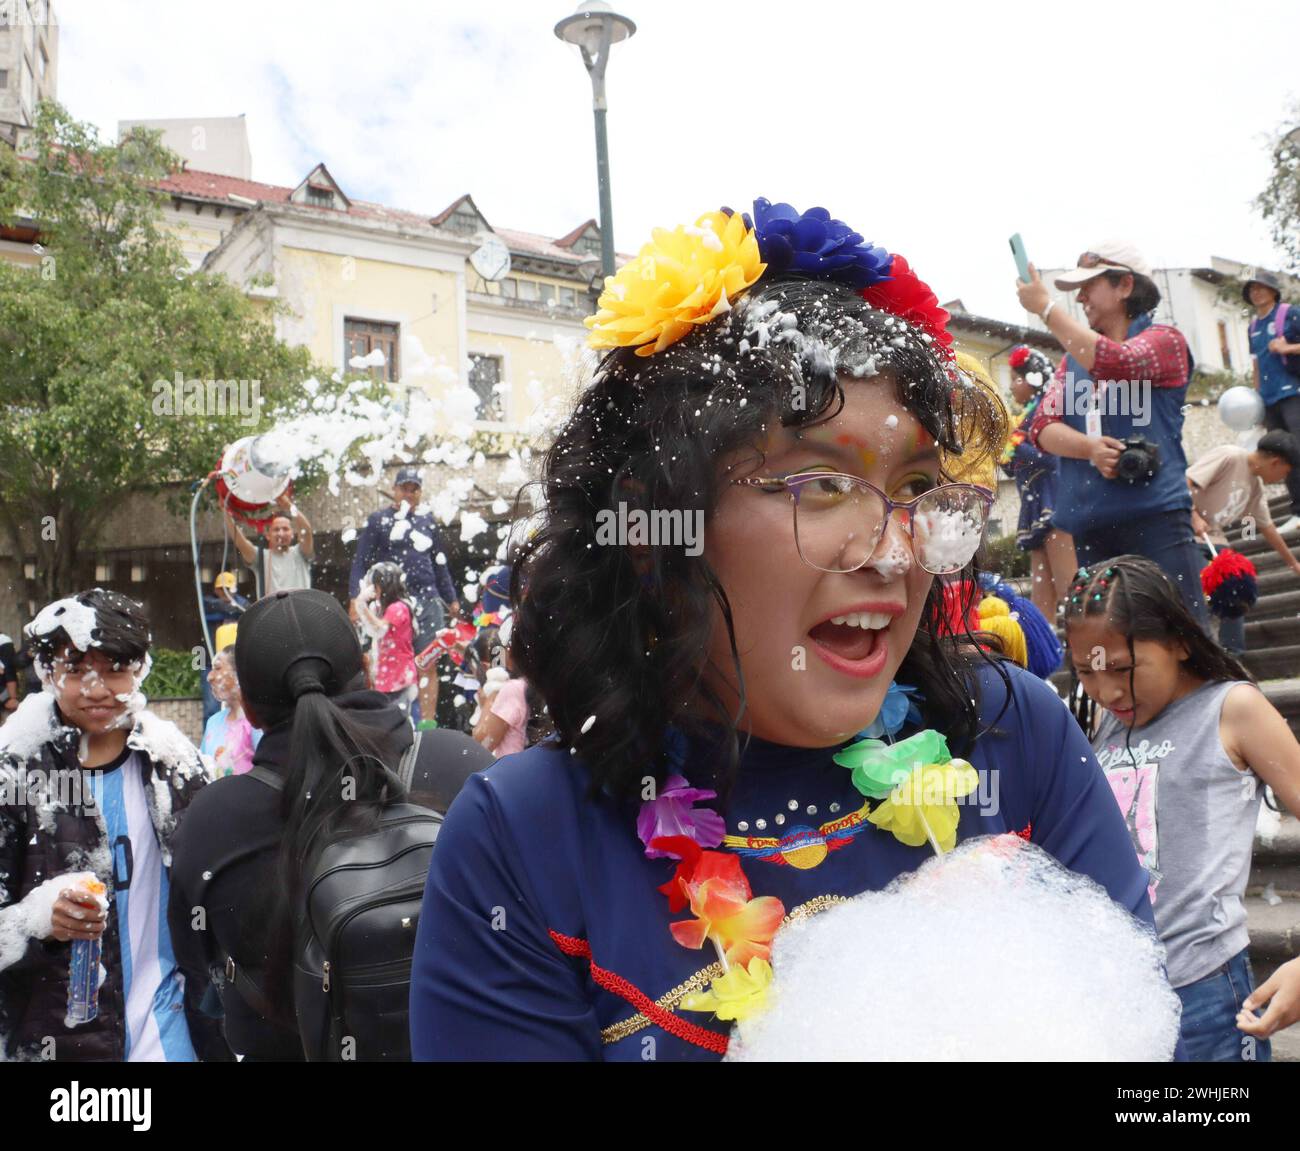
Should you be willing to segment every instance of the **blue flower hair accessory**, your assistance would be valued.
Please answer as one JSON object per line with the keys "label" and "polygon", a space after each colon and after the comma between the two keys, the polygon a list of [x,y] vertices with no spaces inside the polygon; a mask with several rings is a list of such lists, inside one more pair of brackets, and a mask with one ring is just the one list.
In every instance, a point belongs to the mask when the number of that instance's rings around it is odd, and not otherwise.
{"label": "blue flower hair accessory", "polygon": [[814,279],[839,282],[858,290],[889,280],[894,257],[884,248],[872,245],[843,221],[832,218],[825,208],[815,207],[801,213],[787,203],[772,204],[762,197],[755,199],[753,221],[760,252],[770,275],[792,272]]}

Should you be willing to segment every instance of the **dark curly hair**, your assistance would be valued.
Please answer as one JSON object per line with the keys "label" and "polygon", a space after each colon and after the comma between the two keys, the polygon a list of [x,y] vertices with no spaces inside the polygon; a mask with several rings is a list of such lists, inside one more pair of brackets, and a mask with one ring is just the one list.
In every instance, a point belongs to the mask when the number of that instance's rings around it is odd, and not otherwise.
{"label": "dark curly hair", "polygon": [[[938,442],[944,456],[978,462],[999,452],[1006,430],[1006,414],[993,396],[938,355],[930,337],[838,285],[788,278],[760,284],[724,315],[651,357],[620,348],[606,356],[545,457],[541,482],[546,511],[542,523],[513,558],[512,596],[517,608],[511,648],[516,667],[543,693],[558,740],[575,750],[592,774],[592,788],[631,799],[646,775],[664,775],[664,737],[670,725],[701,736],[723,735],[722,787],[733,781],[740,753],[737,719],[709,684],[706,651],[716,607],[726,625],[742,713],[745,697],[728,595],[703,555],[689,556],[683,548],[651,547],[635,560],[627,549],[597,546],[597,514],[625,503],[629,512],[671,508],[708,518],[733,475],[723,475],[719,460],[749,448],[753,454],[737,470],[761,467],[759,445],[773,422],[793,428],[833,419],[845,402],[842,378],[889,378],[901,403]],[[980,722],[970,643],[939,642],[934,630],[943,594],[937,579],[900,676],[921,688],[929,723],[945,728],[956,754],[973,740]]]}

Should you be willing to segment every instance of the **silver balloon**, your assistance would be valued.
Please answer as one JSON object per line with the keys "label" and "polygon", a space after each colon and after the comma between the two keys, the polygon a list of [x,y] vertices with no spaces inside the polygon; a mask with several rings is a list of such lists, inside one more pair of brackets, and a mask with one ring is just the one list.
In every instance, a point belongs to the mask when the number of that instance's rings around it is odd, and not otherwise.
{"label": "silver balloon", "polygon": [[1236,431],[1245,431],[1261,423],[1264,417],[1264,405],[1257,391],[1250,387],[1239,385],[1228,389],[1218,399],[1218,414],[1225,425]]}

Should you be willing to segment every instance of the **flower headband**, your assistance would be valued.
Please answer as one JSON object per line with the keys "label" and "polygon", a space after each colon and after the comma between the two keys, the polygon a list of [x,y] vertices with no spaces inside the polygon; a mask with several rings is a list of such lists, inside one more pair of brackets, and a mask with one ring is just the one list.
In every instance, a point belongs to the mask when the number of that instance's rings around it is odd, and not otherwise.
{"label": "flower headband", "polygon": [[872,244],[819,206],[801,214],[787,203],[772,204],[760,197],[754,204],[753,218],[726,208],[700,216],[693,226],[679,226],[671,231],[655,229],[651,241],[608,282],[598,302],[598,313],[584,321],[591,330],[587,343],[594,348],[635,347],[637,355],[648,356],[667,348],[697,327],[721,316],[762,277],[791,273],[811,279],[841,283],[856,289],[870,306],[911,323],[934,343],[944,359],[951,359],[952,337],[946,327],[949,317],[930,288],[914,274],[903,257]]}

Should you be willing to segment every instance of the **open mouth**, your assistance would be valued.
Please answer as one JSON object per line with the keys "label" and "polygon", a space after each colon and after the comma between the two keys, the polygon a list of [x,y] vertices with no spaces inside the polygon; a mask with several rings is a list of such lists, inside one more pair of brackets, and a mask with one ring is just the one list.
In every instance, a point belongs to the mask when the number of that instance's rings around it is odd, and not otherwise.
{"label": "open mouth", "polygon": [[889,627],[896,613],[883,611],[855,611],[823,621],[811,629],[808,634],[814,645],[814,650],[821,659],[835,669],[850,675],[865,677],[878,674],[887,660]]}

